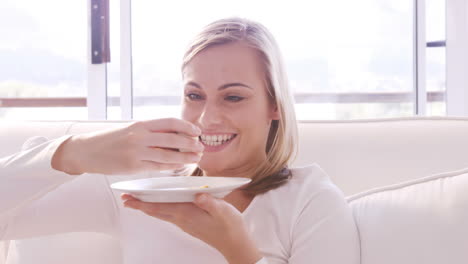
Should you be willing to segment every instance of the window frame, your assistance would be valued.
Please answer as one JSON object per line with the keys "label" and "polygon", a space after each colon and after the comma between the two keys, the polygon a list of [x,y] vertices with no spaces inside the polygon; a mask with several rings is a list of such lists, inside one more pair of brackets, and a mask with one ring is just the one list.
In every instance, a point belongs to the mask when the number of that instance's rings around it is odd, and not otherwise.
{"label": "window frame", "polygon": [[415,100],[414,101],[414,115],[419,116],[426,116],[427,95],[426,90],[426,58],[425,54],[426,48],[426,36],[425,32],[426,14],[426,5],[425,0],[414,0],[413,15],[414,15],[413,20],[413,84]]}

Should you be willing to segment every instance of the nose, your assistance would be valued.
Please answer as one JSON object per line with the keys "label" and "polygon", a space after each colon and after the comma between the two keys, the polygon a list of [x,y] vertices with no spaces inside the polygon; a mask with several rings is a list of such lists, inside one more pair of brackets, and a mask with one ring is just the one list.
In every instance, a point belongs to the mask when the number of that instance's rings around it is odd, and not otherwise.
{"label": "nose", "polygon": [[216,102],[211,101],[211,102],[207,100],[201,113],[198,121],[201,126],[205,128],[215,127],[218,125],[222,124],[223,119],[222,116],[222,112],[221,110],[216,103]]}

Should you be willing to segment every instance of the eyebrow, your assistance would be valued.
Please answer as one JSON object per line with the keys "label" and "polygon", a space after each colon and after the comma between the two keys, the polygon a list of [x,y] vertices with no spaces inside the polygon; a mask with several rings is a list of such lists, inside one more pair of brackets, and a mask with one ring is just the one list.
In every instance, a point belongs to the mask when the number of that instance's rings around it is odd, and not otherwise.
{"label": "eyebrow", "polygon": [[[238,86],[245,87],[251,89],[252,89],[251,87],[245,84],[237,82],[238,83],[230,83],[224,84],[217,88],[219,89],[217,90],[221,90],[226,89],[230,87]],[[202,89],[200,85],[195,82],[191,81],[192,82],[189,82],[185,85],[190,85],[195,87],[199,89]]]}

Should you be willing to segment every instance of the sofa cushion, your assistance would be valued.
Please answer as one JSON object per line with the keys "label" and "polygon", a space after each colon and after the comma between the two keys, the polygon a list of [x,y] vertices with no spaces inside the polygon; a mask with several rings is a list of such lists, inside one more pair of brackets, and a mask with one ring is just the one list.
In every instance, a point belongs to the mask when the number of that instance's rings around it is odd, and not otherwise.
{"label": "sofa cushion", "polygon": [[360,233],[361,245],[362,264],[412,264],[416,263],[435,264],[445,263],[458,264],[466,263],[468,259],[468,168],[460,171],[445,173],[369,191],[349,197],[349,201]]}

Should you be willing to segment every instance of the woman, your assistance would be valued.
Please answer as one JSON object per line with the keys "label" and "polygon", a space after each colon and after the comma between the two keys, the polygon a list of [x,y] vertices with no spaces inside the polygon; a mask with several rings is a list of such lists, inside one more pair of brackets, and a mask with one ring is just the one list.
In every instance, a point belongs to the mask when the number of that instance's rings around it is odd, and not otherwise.
{"label": "woman", "polygon": [[[242,19],[223,19],[208,25],[194,40],[184,57],[182,69],[184,88],[182,120],[171,119],[138,122],[124,128],[63,138],[52,141],[36,139],[32,147],[1,161],[6,172],[0,179],[0,186],[8,185],[10,189],[21,188],[21,193],[2,193],[2,199],[7,201],[2,209],[2,215],[0,239],[14,239],[61,232],[80,231],[105,232],[122,240],[125,263],[206,263],[359,263],[359,244],[357,232],[349,209],[341,193],[317,166],[292,169],[287,168],[297,145],[297,130],[293,106],[278,48],[271,34],[260,24]],[[57,194],[52,189],[84,173],[119,174],[150,170],[176,169],[188,163],[198,163],[192,175],[239,177],[252,177],[252,183],[227,195],[224,199],[216,199],[208,195],[198,195],[194,203],[167,204],[142,202],[126,194],[122,195],[123,203],[115,203],[116,195],[111,193],[106,176],[94,175],[85,183]],[[32,210],[42,212],[39,217],[13,223],[10,219],[29,216]],[[67,203],[60,207],[55,201],[66,199]],[[28,186],[20,183],[26,179]],[[188,152],[180,152],[175,149],[183,149]],[[190,137],[199,137],[199,142]]]}

